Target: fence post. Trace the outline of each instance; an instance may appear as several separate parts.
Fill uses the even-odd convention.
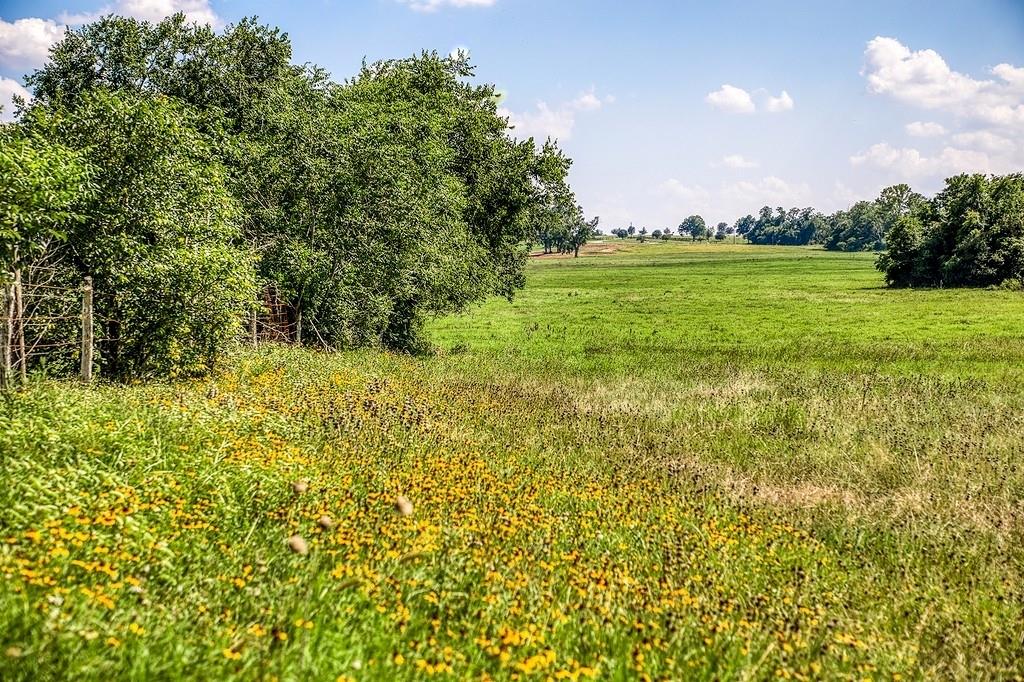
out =
[[[296,344],[300,346],[302,345],[302,313],[300,309],[296,314]]]
[[[82,380],[87,383],[91,382],[93,366],[93,290],[91,277],[86,277],[83,284],[83,297],[81,321],[82,325],[81,366],[80,371]]]
[[[5,282],[0,299],[3,305],[3,328],[0,332],[0,388],[8,389],[12,381],[12,365],[11,348],[13,337],[13,316],[14,312],[13,289],[13,284],[8,286]]]
[[[14,282],[14,311],[15,323],[14,330],[15,338],[18,350],[20,377],[22,384],[27,383],[27,364],[28,360],[26,351],[25,330],[24,305],[22,282],[22,271],[19,269],[15,271]]]

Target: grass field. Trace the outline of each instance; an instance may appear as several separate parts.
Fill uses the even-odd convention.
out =
[[[216,379],[188,384],[84,387],[41,380],[0,409],[0,678],[392,679],[429,677],[518,679],[1021,678],[1024,669],[1024,294],[973,290],[894,291],[883,288],[869,255],[768,247],[610,242],[591,245],[579,259],[546,257],[530,261],[527,289],[512,303],[494,300],[464,316],[435,321],[430,330],[438,354],[416,359],[368,351],[329,355],[276,348],[241,353]],[[395,511],[399,495],[409,499],[412,514]]]

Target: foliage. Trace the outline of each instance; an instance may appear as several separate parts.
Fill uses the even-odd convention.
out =
[[[83,219],[67,228],[64,262],[81,277],[94,278],[96,319],[102,320],[99,364],[110,377],[185,376],[204,372],[237,335],[242,315],[255,296],[254,275],[247,252],[233,245],[239,234],[239,207],[227,189],[226,169],[216,160],[214,149],[225,140],[198,132],[193,111],[174,100],[110,93],[97,89],[79,96],[73,110],[59,106],[34,108],[22,124],[33,135],[48,139],[59,139],[79,154],[89,166],[95,191],[83,198],[74,209]]]
[[[880,208],[875,201],[861,201],[856,203],[847,211],[838,211],[827,218],[824,233],[818,238],[826,250],[847,251],[858,251],[879,250],[883,248],[883,226]]]
[[[710,237],[710,232],[703,218],[698,215],[691,215],[682,221],[678,228],[679,236],[689,235],[693,241],[697,241]]]
[[[51,243],[63,239],[68,225],[82,218],[74,209],[84,201],[90,190],[90,170],[79,153],[62,144],[37,135],[31,135],[16,125],[0,125],[0,273],[11,271],[40,256]]]
[[[737,219],[734,225],[734,229],[735,233],[741,236],[744,236],[752,230],[758,221],[751,215],[748,215]]]
[[[746,239],[753,244],[768,245],[806,245],[812,241],[824,223],[824,216],[810,207],[802,209],[792,208],[787,211],[783,207],[779,207],[773,212],[770,207],[766,206],[760,210],[758,218],[745,234]]]
[[[947,179],[944,189],[930,202],[916,202],[902,209],[890,236],[887,252],[879,257],[877,264],[891,286],[989,286],[1011,281],[1024,281],[1024,175],[990,176],[964,174]]]
[[[218,225],[208,234],[226,248],[244,248],[256,256],[252,274],[275,289],[308,329],[307,342],[336,347],[377,345],[413,351],[423,346],[418,332],[428,317],[458,311],[493,294],[510,298],[522,285],[527,243],[536,234],[554,229],[560,247],[575,250],[592,235],[597,223],[584,221],[565,180],[570,161],[551,143],[514,140],[498,110],[494,86],[472,84],[473,70],[464,55],[443,58],[434,53],[367,65],[353,78],[339,85],[317,66],[293,66],[289,36],[249,18],[218,32],[190,24],[179,14],[155,24],[111,15],[71,31],[52,49],[49,63],[29,77],[39,117],[90,118],[99,92],[145,107],[149,101],[176,120],[175,131],[205,146],[191,161],[217,176],[209,186],[222,195],[214,212]],[[119,163],[130,171],[122,182],[104,170],[120,192],[141,191],[119,215],[116,201],[95,207],[108,223],[137,224],[132,201],[153,208],[143,220],[156,218],[156,195],[169,191],[174,174],[161,176],[152,190],[141,180],[155,165],[150,157],[168,151],[159,145],[132,155],[126,147],[117,159],[95,152],[97,164]],[[128,271],[137,242],[115,243],[106,238],[129,230],[107,225],[85,249],[95,261],[104,251],[108,269],[125,258]],[[196,187],[188,174],[160,222],[207,220],[202,203],[183,211]],[[118,349],[107,349],[108,369],[120,374]],[[121,289],[136,280],[118,275]],[[141,132],[130,143],[146,144]],[[51,126],[54,136],[68,132]],[[92,144],[84,133],[77,142]]]

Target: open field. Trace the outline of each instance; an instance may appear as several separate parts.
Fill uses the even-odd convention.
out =
[[[1006,290],[885,290],[868,254],[840,254],[796,248],[615,242],[591,247],[579,258],[533,258],[526,288],[514,302],[492,301],[467,315],[435,321],[430,333],[440,352],[424,359],[363,351],[330,356],[275,347],[245,353],[213,381],[94,389],[42,380],[0,408],[0,679],[175,678],[383,679],[420,677],[558,679],[688,678],[1010,678],[1024,676],[1024,295]],[[308,554],[291,552],[285,542],[295,533],[305,538]],[[393,509],[400,494],[415,507],[408,517]]]

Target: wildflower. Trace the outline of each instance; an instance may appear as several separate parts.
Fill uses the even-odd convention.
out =
[[[221,653],[224,657],[229,660],[239,660],[241,657],[241,652],[237,651],[232,648],[224,648]]]

